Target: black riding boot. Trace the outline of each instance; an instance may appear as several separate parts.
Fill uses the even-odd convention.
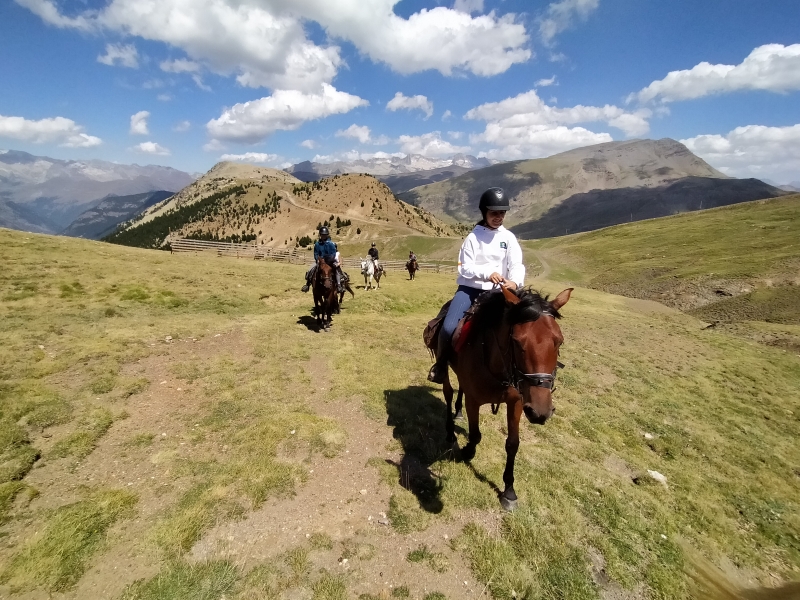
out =
[[[436,356],[436,362],[432,366],[429,372],[427,379],[433,383],[442,384],[446,381],[448,374],[448,361],[450,353],[451,341],[451,336],[446,335],[441,329],[438,338],[438,342]]]
[[[306,276],[306,283],[301,289],[302,292],[308,292],[311,285],[312,278],[316,268],[316,265],[307,271]]]

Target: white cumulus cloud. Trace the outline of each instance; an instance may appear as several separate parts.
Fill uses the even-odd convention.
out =
[[[149,141],[147,142],[143,142],[132,147],[131,149],[139,153],[165,156],[170,155],[170,151],[156,142]]]
[[[433,113],[433,104],[425,95],[406,96],[401,92],[397,92],[393,98],[386,104],[386,109],[394,112],[401,109],[410,110],[421,110],[426,114],[426,118],[430,118]]]
[[[403,74],[434,70],[450,76],[454,71],[484,76],[496,75],[532,57],[525,26],[513,14],[472,16],[469,12],[443,7],[423,8],[404,19],[393,11],[398,0],[264,0],[249,2],[237,0],[162,0],[158,2],[137,0],[111,0],[104,8],[86,10],[76,16],[65,16],[53,0],[15,0],[55,27],[98,32],[112,32],[163,43],[182,50],[190,59],[221,75],[235,74],[243,86],[314,91],[323,83],[330,83],[343,63],[338,45],[316,45],[306,34],[304,22],[314,22],[327,32],[329,39],[349,41],[364,55]],[[477,0],[459,0],[459,9],[476,8],[482,3]]]
[[[371,141],[371,132],[369,127],[365,126],[358,126],[354,124],[344,130],[338,130],[335,134],[336,137],[342,137],[356,139],[362,144],[365,144]]]
[[[560,0],[549,5],[544,16],[539,19],[539,33],[542,40],[546,45],[550,45],[556,35],[570,28],[577,19],[585,21],[592,12],[598,8],[599,4],[599,0]]]
[[[557,78],[554,74],[551,78],[544,78],[539,80],[535,82],[535,87],[546,87],[558,84],[557,83]]]
[[[147,120],[151,114],[147,111],[140,111],[131,116],[130,121],[130,128],[129,133],[132,135],[149,135],[148,125]]]
[[[188,131],[191,127],[191,122],[187,120],[184,120],[177,123],[172,127],[173,131],[181,133]]]
[[[680,140],[689,149],[718,169],[731,176],[742,177],[768,178],[779,183],[785,183],[800,179],[800,123],[792,126],[774,127],[755,125],[737,127],[726,135],[708,134]]]
[[[436,131],[417,136],[401,135],[398,140],[401,147],[401,151],[406,154],[419,154],[431,158],[446,157],[454,154],[470,152],[471,148],[467,146],[457,146],[442,139],[440,131]]]
[[[220,157],[220,160],[225,161],[234,161],[252,163],[275,163],[283,159],[279,155],[266,153],[247,152],[243,154],[225,154]]]
[[[307,121],[323,118],[335,114],[342,114],[369,103],[360,97],[336,90],[333,86],[324,83],[319,93],[306,94],[295,90],[277,90],[270,96],[248,102],[237,104],[223,112],[221,116],[208,122],[206,128],[213,139],[254,143],[265,138],[277,130],[295,130]]]
[[[762,90],[780,93],[791,91],[800,90],[800,43],[787,46],[779,44],[769,44],[755,48],[739,65],[711,64],[703,61],[691,69],[670,72],[665,78],[655,81],[637,93],[631,94],[628,98],[629,102],[635,100],[644,103],[658,99],[662,102],[669,102],[692,99],[714,94],[721,94],[744,90]]]
[[[481,120],[511,128],[568,125],[593,122],[602,122],[619,129],[629,136],[645,135],[649,130],[648,120],[653,114],[649,109],[639,109],[635,111],[629,111],[613,105],[607,105],[600,107],[578,105],[573,107],[561,108],[550,105],[540,98],[535,90],[531,90],[498,102],[483,104],[466,112],[465,119]]]
[[[300,145],[301,146],[312,150],[318,147],[318,143],[314,140],[310,139],[308,139],[301,142]]]
[[[505,159],[541,157],[581,146],[607,142],[613,139],[608,133],[596,133],[583,127],[572,127],[578,124],[600,122],[621,130],[628,136],[645,135],[649,130],[648,120],[653,114],[648,108],[629,112],[612,104],[600,107],[579,105],[572,107],[561,108],[548,104],[540,98],[534,89],[499,102],[487,103],[472,109],[466,113],[465,118],[486,121],[485,131],[470,136],[470,143],[474,145],[488,145],[493,147],[484,154],[492,158]]]
[[[38,144],[43,143],[56,143],[62,146],[84,148],[96,146],[102,143],[101,139],[83,132],[83,127],[76,124],[73,120],[62,117],[45,118],[40,120],[31,120],[16,116],[6,116],[0,115],[0,137]]]
[[[135,69],[139,67],[138,58],[138,52],[136,48],[133,44],[106,44],[106,53],[97,57],[98,62],[111,66],[117,65]]]

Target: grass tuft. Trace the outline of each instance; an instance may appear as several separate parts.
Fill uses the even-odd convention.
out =
[[[228,561],[210,561],[205,563],[191,564],[180,562],[173,563],[151,580],[140,580],[127,587],[121,596],[121,600],[172,600],[176,599],[187,600],[219,600],[232,592],[240,575],[236,567]]]
[[[42,529],[14,555],[0,576],[0,582],[7,583],[15,590],[28,590],[40,588],[55,592],[68,590],[81,578],[91,558],[104,542],[107,530],[119,519],[132,517],[133,509],[138,500],[135,495],[117,490],[93,492],[86,499],[59,508],[47,515]]]

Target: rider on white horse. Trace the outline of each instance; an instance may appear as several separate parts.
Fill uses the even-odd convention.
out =
[[[376,273],[380,268],[379,263],[379,253],[376,247],[376,243],[372,242],[369,251],[368,249],[368,254],[372,259],[375,266]]]

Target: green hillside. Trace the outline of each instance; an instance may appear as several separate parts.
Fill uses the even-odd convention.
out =
[[[424,379],[431,362],[421,340],[422,328],[453,291],[453,277],[425,273],[412,282],[388,278],[380,291],[348,298],[330,333],[316,333],[310,313],[312,298],[297,291],[305,269],[300,265],[178,254],[3,230],[0,234],[0,530],[0,597],[84,599],[261,598],[527,598],[587,600],[606,598],[688,599],[685,547],[692,547],[739,581],[770,586],[796,577],[800,556],[800,403],[800,364],[795,354],[746,342],[679,312],[586,288],[576,289],[560,320],[565,337],[554,418],[542,427],[524,426],[517,462],[518,511],[502,514],[493,487],[502,484],[506,419],[482,410],[483,440],[469,465],[445,445],[442,392]],[[787,199],[765,204],[773,216],[748,217],[756,227],[795,227]],[[614,245],[631,274],[642,255],[624,235]],[[564,285],[540,279],[536,285],[553,295]],[[679,272],[694,273],[688,250]],[[612,265],[589,252],[585,264]],[[665,486],[650,477],[648,470],[665,475]],[[467,424],[456,426],[463,447]]]
[[[800,347],[800,239],[800,194],[784,197],[617,226],[589,233],[523,243],[527,247],[536,251],[552,266],[554,278],[577,281],[595,288],[636,298],[652,299],[689,312],[710,322],[734,323],[744,321],[785,324],[784,330],[793,347]],[[768,333],[759,325],[759,337],[775,340],[775,332]]]

